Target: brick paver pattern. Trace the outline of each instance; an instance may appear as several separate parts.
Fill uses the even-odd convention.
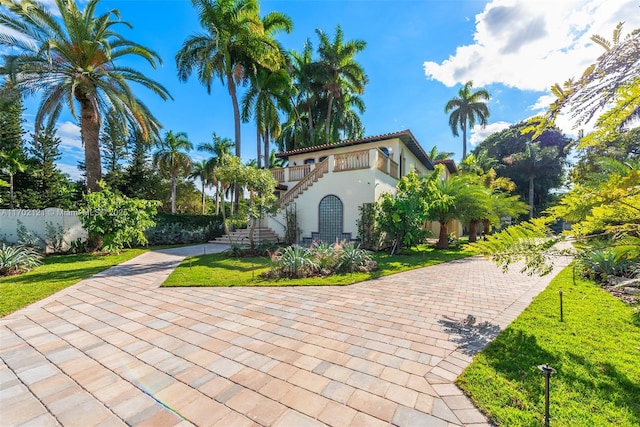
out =
[[[453,383],[479,350],[528,305],[553,276],[531,277],[513,271],[505,274],[483,258],[473,257],[343,287],[160,288],[161,283],[185,256],[221,250],[224,246],[202,245],[147,253],[83,281],[40,302],[0,319],[0,424],[4,426],[111,426],[126,425],[149,426],[197,425],[241,426],[264,425],[301,427],[319,425],[342,426],[487,426],[487,420]]]

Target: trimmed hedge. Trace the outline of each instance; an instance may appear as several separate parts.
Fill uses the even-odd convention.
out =
[[[174,214],[158,212],[155,218],[156,225],[145,231],[149,244],[156,245],[198,243],[203,243],[223,235],[223,224],[221,216],[209,215],[185,214]]]

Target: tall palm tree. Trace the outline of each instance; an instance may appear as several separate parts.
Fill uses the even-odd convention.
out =
[[[335,100],[340,100],[346,92],[358,94],[362,94],[368,79],[361,65],[353,58],[366,47],[366,42],[358,39],[344,42],[344,35],[339,24],[332,41],[322,30],[316,30],[320,40],[318,50],[320,57],[319,63],[323,89],[327,92],[328,100],[325,122],[325,132],[326,144],[330,139],[331,118]]]
[[[286,70],[282,69],[272,72],[261,67],[251,78],[251,85],[242,99],[242,118],[246,123],[253,114],[256,123],[257,143],[257,167],[262,167],[262,153],[264,153],[265,168],[269,168],[269,144],[271,136],[278,137],[281,129],[280,124],[279,110],[288,111],[290,103],[287,91],[291,84],[290,77]]]
[[[160,126],[145,105],[135,97],[128,81],[134,82],[148,88],[165,100],[172,98],[163,86],[130,67],[117,65],[119,61],[128,57],[141,57],[154,67],[162,61],[158,54],[132,41],[126,39],[113,28],[118,24],[131,27],[126,21],[121,21],[119,10],[113,9],[99,16],[95,15],[99,0],[89,0],[84,9],[79,11],[76,0],[55,0],[56,8],[55,14],[34,0],[1,0],[0,4],[9,11],[0,13],[0,24],[14,32],[0,35],[0,45],[18,49],[19,53],[15,55],[5,55],[1,73],[11,75],[18,89],[30,93],[42,92],[42,99],[35,119],[35,128],[39,129],[47,116],[52,124],[66,104],[74,118],[80,122],[81,135],[85,150],[85,161],[88,191],[99,191],[98,183],[102,176],[99,142],[101,115],[112,109],[119,115],[127,119],[146,134],[157,134]]]
[[[16,147],[5,152],[0,152],[0,169],[9,176],[9,182],[8,182],[10,197],[9,203],[10,205],[10,209],[14,209],[14,177],[16,173],[25,171],[27,166],[24,162],[24,154],[20,148]]]
[[[215,212],[217,216],[220,212],[219,207],[220,183],[216,175],[216,170],[223,158],[231,154],[231,149],[234,145],[230,138],[222,138],[213,133],[211,143],[203,143],[198,146],[198,151],[208,152],[212,156],[206,161],[211,172],[211,176],[212,184],[216,187],[215,196],[216,199],[215,204]]]
[[[201,183],[202,201],[201,199],[202,209],[202,215],[206,214],[205,213],[205,187],[213,182],[211,179],[212,173],[209,162],[205,159],[203,159],[199,162],[197,162],[192,165],[192,169],[189,177],[193,179],[200,179]]]
[[[482,89],[472,92],[473,82],[469,81],[458,91],[458,96],[448,101],[445,107],[445,113],[452,113],[449,117],[449,124],[454,136],[459,136],[459,130],[462,130],[463,142],[463,159],[467,158],[467,132],[478,122],[482,127],[486,126],[489,115],[489,110],[485,102],[490,99],[490,95],[486,90]]]
[[[271,32],[265,30],[265,25],[259,14],[259,5],[257,0],[191,0],[200,18],[200,24],[205,32],[193,35],[187,38],[176,55],[176,62],[179,80],[186,81],[193,72],[197,70],[198,80],[210,90],[213,79],[218,76],[226,86],[231,97],[234,116],[235,142],[236,156],[241,157],[240,111],[237,94],[237,85],[248,77],[248,70],[254,69],[258,65],[271,70],[277,69],[285,62],[279,45],[273,38]],[[286,20],[291,27],[291,21],[285,15],[273,12],[264,18],[272,28],[287,27]]]
[[[185,151],[194,149],[188,138],[187,134],[183,132],[173,133],[173,131],[168,131],[164,139],[159,141],[158,149],[153,156],[153,161],[154,167],[158,167],[163,174],[168,175],[171,179],[171,212],[176,214],[176,189],[177,177],[182,174],[187,174],[191,168],[191,160],[189,156]]]

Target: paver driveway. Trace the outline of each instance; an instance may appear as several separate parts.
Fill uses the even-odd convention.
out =
[[[312,425],[359,426],[395,425],[418,426],[486,425],[486,420],[452,382],[470,361],[472,355],[520,313],[551,279],[501,273],[493,264],[476,257],[390,276],[346,287],[228,288],[158,288],[161,283],[186,254],[216,251],[215,244],[146,253],[84,281],[34,305],[0,319],[0,424],[45,426],[178,425],[246,426],[251,425],[303,426]]]

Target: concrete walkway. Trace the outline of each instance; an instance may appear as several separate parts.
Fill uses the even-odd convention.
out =
[[[128,425],[151,426],[195,425],[243,426],[260,425],[289,426],[372,426],[393,424],[403,426],[487,426],[487,421],[453,383],[478,350],[511,322],[547,284],[554,274],[541,278],[502,272],[491,263],[477,257],[429,267],[345,287],[158,288],[161,283],[185,256],[221,250],[224,246],[204,245],[147,253],[79,283],[40,302],[0,319],[0,426],[105,426]]]

